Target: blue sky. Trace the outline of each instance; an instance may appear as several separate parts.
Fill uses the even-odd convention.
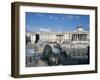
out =
[[[77,27],[79,25],[83,26],[84,30],[88,31],[89,29],[89,15],[82,15],[68,14],[60,14],[56,13],[58,14],[50,13],[38,13],[30,12],[26,12],[26,16],[25,14],[26,18],[26,31],[32,31],[30,32],[41,31],[46,31],[50,32],[52,31],[61,32],[74,31]]]

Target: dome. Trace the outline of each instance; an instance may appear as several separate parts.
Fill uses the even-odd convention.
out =
[[[78,32],[83,31],[83,26],[78,26],[77,29],[77,31],[80,31]]]

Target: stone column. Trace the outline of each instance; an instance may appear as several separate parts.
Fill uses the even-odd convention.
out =
[[[87,39],[87,33],[85,36],[85,42]]]
[[[73,35],[73,42],[75,39],[75,35]]]
[[[82,33],[82,41],[84,41],[83,38],[84,35]]]
[[[77,42],[78,40],[78,33],[77,35]]]
[[[81,33],[81,39],[83,42],[83,35]]]
[[[83,40],[84,42],[84,37],[85,35],[83,33]]]
[[[73,36],[73,41],[75,41],[75,33]]]
[[[75,41],[77,41],[77,35],[75,33]]]
[[[80,40],[80,33],[79,35],[79,42]]]
[[[80,35],[80,42],[81,40],[81,33]]]
[[[81,40],[81,33],[80,35],[80,42]]]
[[[85,36],[85,41],[87,41],[87,33]]]
[[[77,34],[77,42],[79,39],[79,34]]]
[[[84,40],[85,42],[85,33],[83,38]]]
[[[73,33],[72,39],[74,42],[74,35]]]
[[[77,39],[79,42],[79,34],[77,34]]]
[[[74,39],[76,42],[76,34],[73,35],[75,35],[75,39]]]
[[[75,35],[75,42],[76,40],[76,33]]]
[[[78,40],[78,34],[76,34],[76,40]]]

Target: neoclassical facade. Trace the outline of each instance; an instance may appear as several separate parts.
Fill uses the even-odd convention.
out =
[[[26,36],[30,37],[31,41],[31,44],[34,44],[36,39],[36,36],[38,33],[39,37],[39,41],[44,42],[53,42],[62,43],[66,42],[79,43],[89,43],[89,31],[84,31],[82,27],[80,26],[78,27],[77,28],[75,31],[69,32],[42,32],[44,31],[40,32],[26,32]]]

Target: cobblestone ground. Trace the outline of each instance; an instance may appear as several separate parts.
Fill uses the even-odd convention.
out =
[[[84,53],[87,53],[87,49],[83,48],[82,49],[79,49],[79,48],[78,49],[71,49],[71,48],[67,48],[65,47],[66,54],[69,54],[70,53],[71,55],[70,56],[73,56],[74,55],[76,58],[67,57],[67,58],[61,58],[61,64],[60,65],[66,65],[67,66],[67,65],[80,65],[80,64],[89,64],[89,58],[88,57],[89,55],[86,54],[87,56],[85,57]],[[26,64],[26,67],[42,67],[42,66],[48,66],[47,62],[46,61],[43,61],[40,59],[38,61],[35,61],[33,60],[31,63],[28,63]],[[27,45],[27,48],[34,48],[34,45]],[[75,56],[76,53],[78,54]],[[75,54],[72,54],[75,53]],[[80,54],[82,54],[80,55]],[[82,57],[82,59],[81,58]],[[66,46],[66,45],[65,46]],[[68,46],[68,45],[67,45]],[[64,48],[63,48],[64,49]],[[74,51],[74,52],[73,51]],[[71,53],[70,52],[71,52]],[[84,57],[85,57],[85,58]],[[59,65],[58,65],[59,66]]]
[[[39,60],[36,64],[32,63],[34,64],[30,63],[25,66],[27,67],[38,67],[47,66],[49,65],[45,62],[41,60]]]
[[[70,65],[76,65],[89,64],[89,61],[86,59],[79,59],[69,58],[65,58],[67,59],[62,59],[61,62],[60,66],[61,65],[67,65],[65,66]],[[26,67],[41,67],[48,66],[47,62],[45,61],[40,60],[36,63],[31,63],[26,65]],[[57,66],[59,66],[58,64]]]

